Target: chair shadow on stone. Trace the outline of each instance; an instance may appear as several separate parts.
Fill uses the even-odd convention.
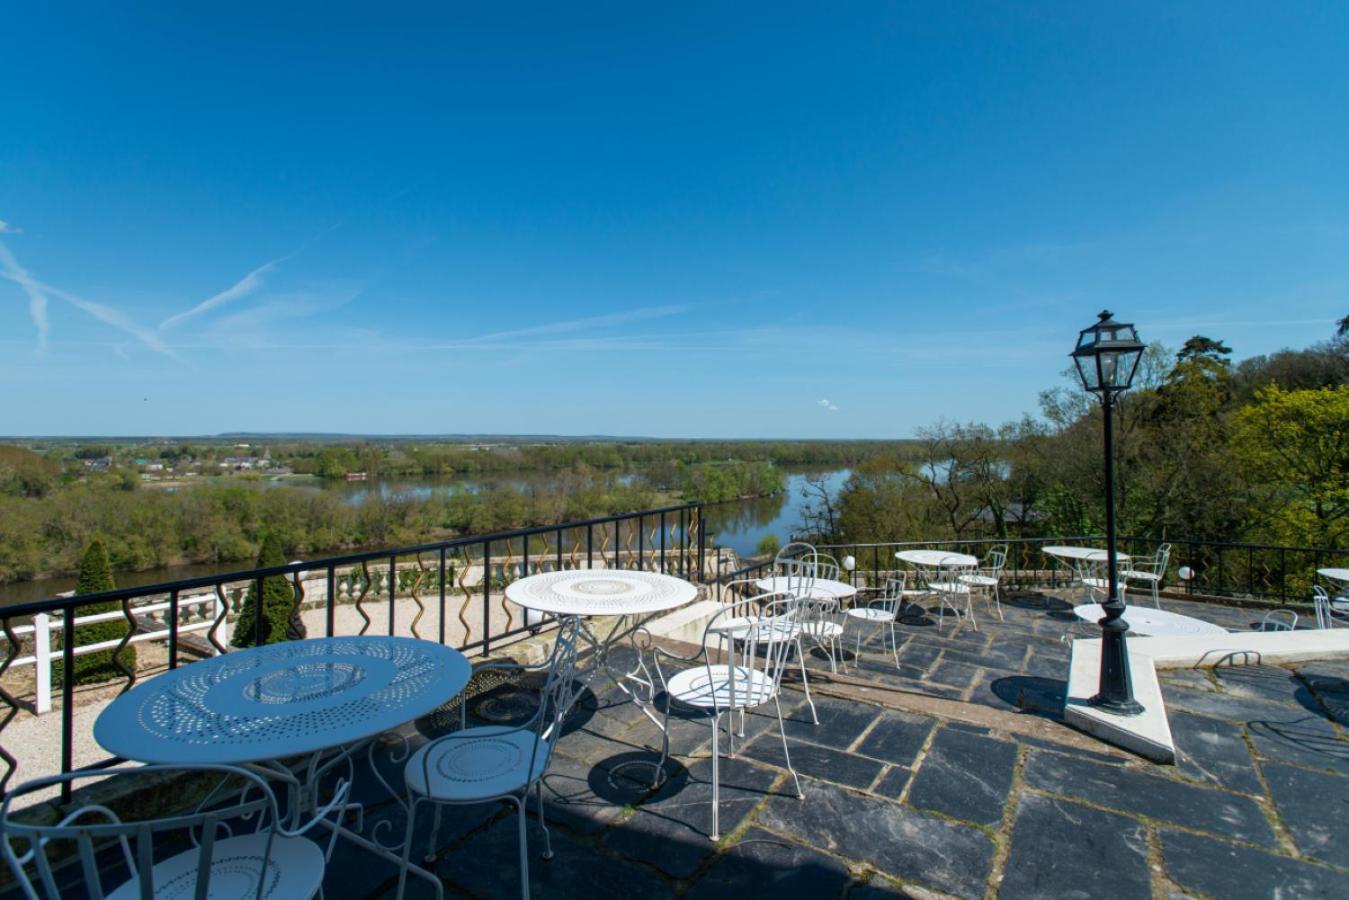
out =
[[[1342,740],[1333,733],[1322,728],[1310,726],[1298,721],[1284,722],[1257,720],[1246,722],[1247,727],[1253,735],[1258,735],[1324,759],[1327,766],[1335,767],[1349,763],[1349,741]],[[1318,710],[1320,716],[1325,714]]]
[[[1063,718],[1066,699],[1067,681],[1033,676],[1010,676],[994,680],[990,686],[993,693],[1002,701],[1020,712],[1058,720]]]
[[[592,767],[588,775],[588,787],[595,797],[611,805],[621,807],[637,805],[654,792],[652,786],[655,767],[660,757],[658,750],[624,752],[604,759]],[[661,774],[661,793],[678,793],[689,780],[689,770],[674,757],[666,758]]]
[[[1295,700],[1304,708],[1331,720],[1343,726],[1349,726],[1349,680],[1340,677],[1314,674],[1300,674],[1303,683],[1299,685],[1293,695]]]
[[[914,603],[908,603],[900,611],[895,623],[902,625],[917,627],[934,627],[938,624],[937,619],[931,616],[926,608]]]

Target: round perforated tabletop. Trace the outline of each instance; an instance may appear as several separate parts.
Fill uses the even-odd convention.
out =
[[[644,615],[671,610],[692,601],[697,595],[697,587],[689,582],[664,574],[633,570],[577,569],[536,574],[511,583],[506,589],[506,596],[512,602],[525,608],[554,615],[609,616]]]
[[[174,669],[146,681],[116,699],[99,715],[94,727],[95,740],[112,754],[141,762],[167,764],[234,764],[277,759],[349,744],[373,736],[427,714],[456,695],[467,684],[472,667],[462,653],[436,643],[408,638],[371,636],[300,640],[235,651]]]

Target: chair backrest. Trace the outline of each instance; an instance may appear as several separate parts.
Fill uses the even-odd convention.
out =
[[[1008,544],[1003,544],[992,547],[985,558],[983,565],[984,574],[998,578],[1005,566],[1008,553]]]
[[[1332,627],[1333,623],[1331,616],[1330,599],[1329,594],[1325,588],[1320,585],[1313,585],[1313,603],[1319,629],[1326,629]]]
[[[702,654],[707,686],[724,683],[717,667],[723,664],[739,676],[733,689],[711,692],[715,711],[752,706],[766,699],[761,692],[751,689],[754,673],[762,673],[764,683],[771,684],[774,695],[779,690],[782,675],[802,624],[802,611],[807,599],[782,592],[772,592],[741,599],[725,606],[710,619],[705,628],[702,643]],[[733,628],[736,639],[727,641],[724,636]],[[725,654],[723,663],[716,662],[718,649]]]
[[[1296,630],[1299,617],[1296,611],[1282,608],[1268,611],[1262,618],[1260,631]]]
[[[839,563],[833,556],[826,554],[818,554],[814,572],[816,579],[840,580],[842,569]]]
[[[214,849],[220,840],[257,832],[266,833],[261,856],[239,860],[238,866],[256,870],[257,898],[262,898],[269,881],[273,839],[278,830],[279,814],[275,797],[266,780],[248,770],[226,765],[178,766],[156,765],[74,772],[26,782],[7,794],[0,809],[0,849],[26,898],[70,896],[72,885],[63,882],[55,851],[73,849],[82,879],[80,894],[102,899],[111,887],[103,882],[111,866],[119,880],[128,877],[137,884],[140,900],[154,900],[153,869],[165,843],[178,850],[184,836],[197,853],[197,877],[192,891],[196,900],[207,900]],[[19,798],[87,780],[113,778],[131,793],[142,780],[144,789],[168,798],[173,788],[164,776],[175,774],[220,778],[214,788],[190,810],[153,818],[123,817],[108,806],[95,803],[78,808],[51,824],[26,820],[23,810],[14,808]],[[36,874],[36,881],[29,874],[30,865]]]
[[[785,589],[792,594],[807,594],[817,578],[819,566],[819,553],[813,545],[803,542],[791,542],[781,548],[774,561],[774,574],[786,578]]]
[[[1109,558],[1107,552],[1102,550],[1073,560],[1074,573],[1079,581],[1096,580],[1105,581],[1108,577]]]
[[[888,612],[897,614],[903,609],[904,601],[904,593],[907,582],[907,573],[901,570],[896,572],[893,576],[887,578],[883,594],[869,605],[873,608],[882,609]]]

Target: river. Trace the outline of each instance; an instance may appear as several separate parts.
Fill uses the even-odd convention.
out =
[[[846,469],[813,468],[787,470],[787,489],[777,496],[705,506],[707,524],[717,545],[732,549],[741,555],[752,554],[761,540],[771,532],[784,544],[802,525],[802,510],[811,503],[805,491],[808,479],[821,479],[831,495],[836,496],[851,472]],[[342,493],[351,503],[360,503],[377,491],[382,496],[407,495],[427,496],[438,491],[475,491],[494,486],[528,487],[549,485],[552,476],[542,473],[525,473],[518,476],[447,481],[395,480],[359,483],[306,481],[260,482],[267,486],[280,485]],[[116,578],[119,587],[133,587],[236,571],[249,567],[245,562],[177,565],[136,572],[117,572]],[[34,581],[0,584],[0,606],[46,599],[74,588],[74,577],[59,577]]]

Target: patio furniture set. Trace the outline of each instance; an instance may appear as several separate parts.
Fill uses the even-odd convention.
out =
[[[940,628],[947,614],[977,630],[973,600],[983,596],[1002,617],[1000,587],[1007,547],[996,547],[983,559],[937,550],[900,550],[895,557],[910,568],[894,572],[876,598],[861,603],[850,577],[851,557],[841,564],[809,545],[790,544],[777,556],[769,576],[728,584],[732,598],[712,616],[694,653],[682,653],[651,642],[632,669],[615,664],[615,648],[637,642],[650,619],[693,601],[698,587],[672,576],[641,571],[590,569],[562,570],[522,578],[507,587],[507,597],[539,622],[549,615],[558,621],[550,655],[538,666],[492,661],[476,668],[535,672],[541,679],[533,712],[523,724],[468,726],[468,703],[459,703],[460,727],[404,754],[401,795],[370,768],[407,813],[403,839],[391,845],[362,828],[362,804],[354,799],[355,762],[404,725],[434,712],[462,694],[475,670],[463,653],[437,643],[401,637],[340,637],[295,641],[236,651],[170,670],[122,694],[99,715],[94,739],[116,757],[144,765],[76,772],[28,783],[6,794],[0,824],[0,850],[28,896],[61,895],[49,849],[60,841],[74,847],[86,885],[96,897],[321,896],[324,867],[341,839],[396,864],[400,897],[410,876],[427,880],[441,897],[441,881],[414,861],[416,811],[425,805],[435,810],[431,847],[444,805],[509,800],[517,810],[522,894],[529,895],[527,803],[535,796],[545,859],[552,856],[541,785],[582,683],[601,677],[616,684],[663,733],[651,780],[658,787],[670,752],[670,716],[706,717],[712,734],[712,840],[719,839],[721,734],[733,755],[748,713],[771,705],[796,796],[805,796],[790,757],[780,698],[784,671],[798,668],[813,720],[818,725],[805,666],[806,641],[827,657],[832,671],[848,663],[843,651],[850,628],[859,652],[864,629],[885,636],[899,666],[895,625],[923,598],[935,599]],[[136,779],[196,773],[215,785],[194,810],[151,821],[122,822],[108,807],[91,803],[54,822],[28,821],[16,811],[19,798],[96,777]],[[1159,609],[1129,612],[1131,629],[1143,634],[1196,634],[1219,627]],[[1088,598],[1100,592],[1097,548],[1050,547],[1044,551],[1071,563]],[[1155,586],[1166,566],[1167,547],[1154,558],[1124,570]],[[157,838],[169,831],[190,835],[190,846],[167,858]],[[1102,616],[1100,605],[1084,602],[1073,611],[1088,621]],[[582,643],[591,649],[588,669],[579,677],[576,664]],[[1326,601],[1326,614],[1349,616],[1349,608]],[[110,891],[100,883],[111,872],[124,883]],[[109,845],[118,847],[118,866],[107,866]]]

